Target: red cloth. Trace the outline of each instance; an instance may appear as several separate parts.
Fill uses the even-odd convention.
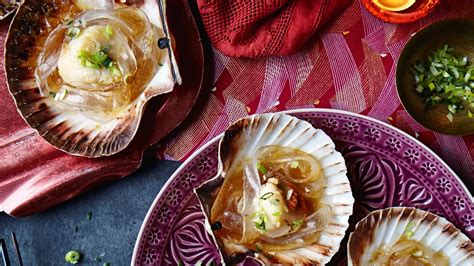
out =
[[[248,0],[242,1],[228,0],[220,1],[198,0],[198,7],[207,33],[214,46],[225,55],[237,57],[257,57],[273,55],[285,55],[293,53],[301,49],[304,45],[326,22],[345,8],[352,0],[340,0],[336,1],[324,0]]]

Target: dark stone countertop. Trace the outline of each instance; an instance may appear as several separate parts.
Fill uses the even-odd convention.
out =
[[[133,249],[142,223],[151,204],[167,180],[180,164],[179,162],[163,161],[146,161],[137,172],[120,180],[102,185],[78,197],[38,214],[18,219],[10,217],[4,213],[0,213],[0,237],[6,240],[12,265],[17,265],[10,233],[15,231],[24,265],[70,265],[64,261],[65,254],[71,250],[78,250],[81,254],[81,260],[79,265],[98,265],[102,266],[104,262],[109,262],[113,265],[130,265]],[[103,254],[102,262],[96,262],[94,258]],[[88,211],[92,214],[91,220],[88,220]]]

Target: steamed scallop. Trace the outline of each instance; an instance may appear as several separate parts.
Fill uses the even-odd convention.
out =
[[[124,149],[130,143],[138,128],[144,108],[149,99],[157,95],[170,92],[181,80],[173,53],[173,40],[168,32],[164,1],[146,0],[127,5],[127,1],[97,0],[68,1],[50,0],[46,1],[28,0],[21,7],[11,26],[6,46],[6,65],[9,87],[21,114],[25,119],[39,134],[56,147],[71,154],[92,157],[112,155]]]
[[[413,208],[403,207],[395,207],[382,210],[374,211],[356,225],[355,231],[351,233],[348,244],[348,265],[397,266],[418,266],[474,265],[474,245],[471,240],[452,224],[445,219],[432,213]]]
[[[309,123],[288,115],[280,114],[265,114],[251,116],[238,121],[228,129],[220,143],[219,152],[219,172],[217,176],[204,184],[196,190],[207,218],[207,222],[221,253],[224,263],[234,264],[242,261],[247,256],[251,256],[267,264],[326,264],[336,252],[348,226],[348,219],[352,212],[353,199],[348,179],[346,175],[347,171],[343,157],[335,149],[334,143],[323,131],[313,128]]]
[[[132,52],[127,49],[128,47],[127,39],[120,32],[116,31],[109,25],[105,26],[101,25],[95,25],[85,29],[81,34],[62,47],[58,60],[58,73],[65,83],[69,84],[75,87],[86,87],[92,84],[99,84],[108,85],[121,82],[124,75],[128,75],[132,76],[137,70],[136,61]],[[117,62],[117,67],[94,67],[87,64],[87,55],[93,55],[102,51],[103,55],[109,57],[111,61],[110,63]],[[126,63],[120,63],[120,61],[131,60],[132,68],[128,70],[128,73],[122,73],[119,67],[123,66]]]

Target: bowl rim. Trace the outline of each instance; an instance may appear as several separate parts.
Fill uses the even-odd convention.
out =
[[[361,0],[364,6],[371,14],[380,19],[386,22],[397,24],[404,24],[413,22],[418,20],[426,16],[430,13],[440,4],[441,0],[425,0],[428,1],[433,2],[433,4],[430,8],[425,11],[415,10],[411,12],[407,13],[402,13],[379,9],[381,8],[375,7],[374,0]],[[381,16],[381,14],[375,11],[380,11],[385,14],[389,14],[391,16]]]
[[[396,82],[397,96],[402,106],[412,119],[413,119],[420,125],[424,128],[429,130],[435,132],[446,135],[453,136],[468,136],[474,134],[474,130],[468,131],[461,133],[454,133],[451,131],[447,131],[441,130],[437,127],[431,127],[427,125],[418,119],[411,113],[407,107],[408,103],[405,101],[401,95],[402,88],[401,83],[401,70],[403,66],[399,63],[401,58],[406,58],[408,55],[407,47],[412,46],[414,41],[421,36],[434,28],[450,23],[466,23],[470,24],[474,29],[474,20],[459,18],[454,19],[448,19],[435,22],[426,26],[414,33],[407,43],[405,45],[396,63],[396,76],[395,74]]]

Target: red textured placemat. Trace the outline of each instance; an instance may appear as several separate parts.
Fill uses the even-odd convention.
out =
[[[212,91],[201,112],[187,128],[159,148],[156,157],[170,159],[183,160],[199,147],[223,131],[230,123],[249,114],[300,108],[316,107],[340,109],[363,114],[382,120],[395,126],[416,137],[442,157],[467,184],[472,189],[474,185],[473,175],[474,136],[458,137],[434,133],[417,124],[401,106],[396,91],[395,79],[396,61],[410,36],[425,26],[442,19],[451,18],[474,18],[474,7],[471,1],[449,0],[445,1],[426,17],[414,23],[399,25],[385,23],[371,15],[359,1],[355,1],[344,13],[329,24],[319,37],[314,39],[302,51],[289,56],[260,59],[237,59],[224,56],[215,49],[214,54],[214,88],[207,88]]]

